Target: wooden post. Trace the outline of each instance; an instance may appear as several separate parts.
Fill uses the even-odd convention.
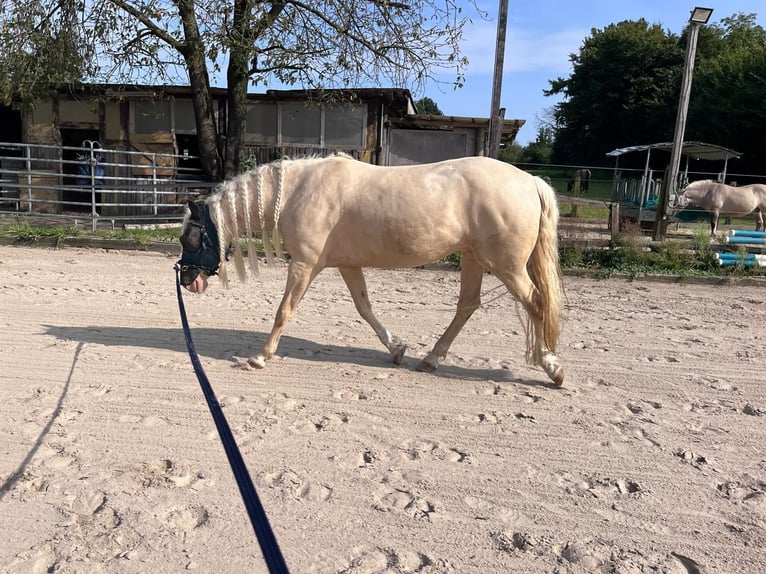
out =
[[[610,219],[611,239],[616,240],[620,232],[620,217],[619,210],[620,205],[617,201],[610,204]]]
[[[497,29],[497,36],[495,54],[495,64],[493,82],[492,101],[490,115],[490,129],[487,156],[493,158],[497,158],[499,154],[500,137],[502,132],[502,126],[504,121],[503,114],[500,109],[500,101],[504,60],[505,42],[507,23],[508,0],[500,0]]]
[[[688,30],[686,51],[677,115],[671,152],[671,160],[669,174],[664,178],[663,183],[656,207],[655,226],[653,240],[658,241],[664,240],[667,226],[666,212],[669,197],[671,192],[676,192],[678,174],[682,152],[684,135],[691,88],[697,40],[700,25],[692,21],[689,25]]]
[[[575,179],[573,186],[573,197],[578,198],[580,197],[581,183],[581,179],[578,175]],[[571,205],[570,217],[575,218],[578,216],[578,203],[574,201]]]

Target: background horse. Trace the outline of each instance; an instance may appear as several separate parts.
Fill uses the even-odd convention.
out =
[[[579,180],[580,187],[579,191],[584,194],[588,192],[590,179],[591,179],[591,171],[585,167],[574,171],[568,182],[567,189],[568,192],[572,192]]]
[[[270,234],[276,248],[281,238],[290,257],[285,291],[270,334],[260,354],[249,358],[248,363],[260,369],[273,356],[284,328],[314,278],[324,267],[337,267],[361,316],[368,322],[398,365],[407,347],[378,321],[371,308],[362,267],[394,268],[420,266],[458,251],[462,252],[461,286],[455,317],[427,356],[418,364],[418,370],[433,372],[470,316],[480,305],[481,282],[487,269],[497,276],[526,312],[526,359],[540,366],[557,385],[563,384],[564,372],[556,355],[561,309],[561,282],[557,242],[558,209],[554,190],[542,180],[501,161],[482,157],[461,158],[432,164],[386,167],[362,163],[342,154],[330,157],[284,160],[256,168],[224,183],[202,204],[191,203],[183,227],[180,281],[190,291],[200,293],[207,287],[207,277],[219,271],[223,284],[227,284],[226,268],[220,264],[227,246],[234,243],[234,261],[241,280],[246,276],[240,236],[246,235],[251,270],[257,270],[253,237],[258,230],[262,232],[267,255],[271,255]]]
[[[683,208],[691,204],[702,208],[710,213],[711,235],[716,235],[718,228],[719,214],[741,216],[755,212],[755,231],[766,230],[764,226],[764,212],[766,212],[766,184],[754,184],[736,187],[710,180],[701,180],[690,183],[679,197],[679,206]]]

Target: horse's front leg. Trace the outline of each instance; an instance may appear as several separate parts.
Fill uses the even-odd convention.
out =
[[[306,292],[311,282],[322,269],[316,266],[292,260],[288,267],[288,276],[284,294],[276,315],[272,330],[260,354],[249,358],[247,363],[256,368],[265,368],[266,361],[272,358],[276,350],[283,331],[286,324],[294,313],[296,309]]]
[[[484,267],[480,264],[473,251],[466,251],[462,253],[461,264],[461,284],[457,310],[455,316],[447,329],[437,342],[432,350],[419,364],[416,368],[418,371],[431,372],[435,370],[440,362],[446,355],[452,343],[472,314],[480,307],[481,299],[481,287],[483,279]]]
[[[339,271],[347,286],[350,292],[357,310],[362,318],[372,327],[380,340],[389,351],[395,364],[400,364],[406,351],[406,345],[397,337],[392,335],[379,321],[374,314],[371,305],[362,269],[356,267],[352,268],[344,267],[340,267]]]
[[[760,210],[755,212],[755,231],[766,231],[766,224],[765,224],[763,211]]]
[[[715,237],[717,233],[719,217],[719,213],[715,211],[711,213],[710,218],[711,233],[711,237]]]

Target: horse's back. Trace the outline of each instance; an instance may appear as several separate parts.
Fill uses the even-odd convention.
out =
[[[744,186],[738,187],[729,185],[711,180],[700,180],[690,184],[683,193],[688,200],[709,211],[717,211],[721,213],[738,214],[748,214],[757,208],[760,202],[757,193],[752,186]]]
[[[435,163],[404,166],[377,166],[345,158],[333,158],[301,175],[299,188],[285,207],[280,225],[288,242],[290,229],[301,235],[292,240],[306,243],[305,248],[325,254],[327,266],[357,265],[362,266],[409,266],[427,263],[455,251],[470,248],[492,241],[507,241],[510,234],[518,241],[520,252],[528,252],[534,247],[542,207],[535,177],[507,163],[484,157],[469,157]]]

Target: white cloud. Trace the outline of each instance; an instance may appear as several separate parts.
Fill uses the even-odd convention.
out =
[[[506,33],[506,47],[504,61],[504,73],[536,71],[546,71],[558,74],[565,74],[571,71],[569,55],[578,52],[584,39],[589,35],[590,31],[574,29],[552,32],[541,32],[528,29],[521,29],[509,26]],[[494,22],[476,21],[465,28],[462,48],[469,61],[468,74],[493,74],[497,27]]]

